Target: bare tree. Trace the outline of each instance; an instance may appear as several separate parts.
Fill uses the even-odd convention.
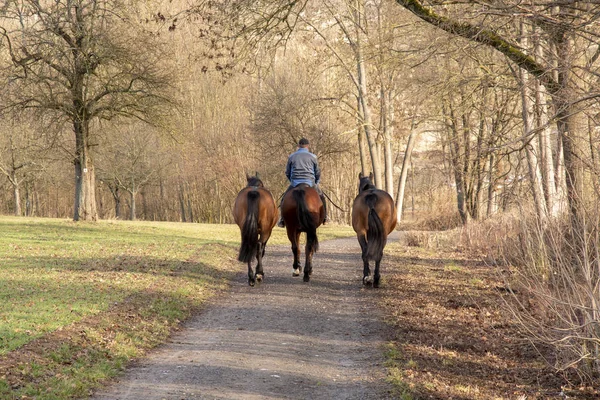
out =
[[[102,151],[98,158],[98,177],[109,189],[115,201],[115,217],[120,217],[121,200],[120,193],[123,191],[129,194],[129,220],[137,220],[137,198],[140,191],[161,175],[161,171],[169,165],[172,161],[168,150],[163,148],[159,135],[143,123],[136,123],[123,128],[116,128],[116,132],[107,139]]]
[[[12,93],[11,102],[13,106],[35,109],[44,115],[52,115],[58,121],[71,125],[74,135],[72,154],[75,176],[74,220],[97,220],[95,192],[95,169],[92,149],[98,142],[96,135],[101,134],[95,121],[117,117],[135,118],[149,121],[165,113],[161,108],[170,101],[168,95],[168,75],[160,65],[159,44],[153,35],[142,30],[130,16],[136,14],[126,7],[127,3],[119,0],[58,0],[46,3],[35,0],[12,1],[7,2],[0,20],[0,33],[13,65],[10,78]]]
[[[10,116],[6,116],[5,121],[1,126],[4,133],[0,138],[0,173],[6,176],[13,190],[14,214],[18,216],[23,215],[22,206],[22,195],[21,191],[27,182],[31,182],[38,173],[44,169],[43,158],[43,150],[38,137],[34,131],[35,128],[25,120],[23,116],[14,115]]]

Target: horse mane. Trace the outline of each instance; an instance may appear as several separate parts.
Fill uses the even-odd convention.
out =
[[[372,184],[372,183],[366,176],[365,178],[361,178],[360,183],[360,188],[359,192],[363,192],[363,191],[372,189],[376,189],[376,186]]]
[[[250,187],[264,187],[264,185],[262,181],[257,177],[253,176],[254,177],[248,177],[247,180],[247,186]]]

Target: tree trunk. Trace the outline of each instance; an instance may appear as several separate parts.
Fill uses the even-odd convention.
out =
[[[547,91],[537,78],[535,81],[535,91],[536,97],[535,101],[536,113],[536,126],[541,130],[539,134],[539,142],[541,162],[541,170],[544,194],[549,217],[557,217],[561,208],[559,193],[555,176],[555,170],[553,158],[551,138],[551,125],[549,117],[549,108],[547,102]],[[538,39],[535,46],[536,54],[543,59],[543,51]]]
[[[449,100],[448,105],[448,110],[443,110],[447,120],[447,127],[449,134],[449,143],[450,159],[454,176],[457,200],[457,208],[463,225],[466,225],[469,221],[469,214],[466,206],[465,189],[465,168],[464,163],[461,163],[461,139],[457,122],[452,105]]]
[[[557,113],[557,124],[563,147],[564,163],[566,183],[566,192],[574,238],[579,255],[585,254],[585,246],[584,242],[585,232],[583,201],[583,181],[585,137],[587,126],[581,103],[576,101],[578,98],[577,87],[585,88],[573,71],[575,40],[567,37],[561,37],[556,45],[557,51],[560,90],[553,96]]]
[[[187,222],[186,208],[185,203],[185,193],[184,184],[180,182],[179,189],[179,201],[181,218],[181,222]]]
[[[470,216],[466,206],[465,185],[465,178],[461,166],[459,162],[459,158],[458,145],[454,146],[451,146],[452,159],[454,166],[454,173],[456,189],[457,201],[457,208],[462,221],[463,225],[467,225]]]
[[[494,154],[492,151],[489,155],[488,172],[488,181],[487,204],[486,217],[489,217],[495,213],[497,209],[496,198],[495,193],[496,185],[494,175],[494,165],[495,159]]]
[[[538,142],[537,138],[532,137],[533,133],[534,111],[529,75],[527,71],[519,70],[521,87],[522,115],[524,130],[524,137],[523,141],[528,167],[530,185],[532,192],[535,209],[539,221],[544,222],[547,216],[547,209],[545,199],[543,195],[542,178],[540,167]]]
[[[363,175],[368,176],[369,172],[367,169],[368,162],[367,157],[364,146],[364,142],[363,127],[359,125],[358,132],[358,144],[359,152],[361,167],[361,171]]]
[[[75,191],[74,214],[74,221],[84,220],[89,221],[96,221],[98,218],[95,195],[95,170],[90,152],[89,139],[89,122],[83,118],[78,121],[74,121],[74,129],[76,141],[76,147],[74,164],[75,170]]]
[[[39,191],[36,189],[36,185],[34,183],[33,188],[33,193],[32,206],[31,215],[32,217],[37,215],[40,209],[39,195]]]
[[[89,140],[89,118],[88,111],[85,106],[85,83],[84,83],[86,71],[85,65],[85,61],[79,54],[75,56],[75,71],[72,77],[71,93],[73,104],[72,104],[75,114],[72,118],[73,128],[75,136],[75,157],[74,161],[75,173],[75,186],[74,221],[84,220],[89,221],[96,221],[98,218],[95,195],[95,171],[91,154],[91,148]]]
[[[166,214],[168,213],[167,208],[167,204],[163,179],[161,176],[159,188],[160,188],[160,204],[159,209],[158,211],[160,220],[166,221],[170,217]]]
[[[144,187],[140,192],[140,194],[142,202],[142,213],[141,218],[144,220],[156,220],[156,218],[155,217],[150,215],[148,203],[146,193],[146,188],[144,185]]]
[[[29,217],[32,216],[33,212],[32,192],[30,189],[31,185],[28,181],[25,185],[25,216]]]
[[[473,178],[472,188],[473,194],[471,198],[471,213],[474,219],[480,219],[481,209],[482,190],[484,183],[485,165],[483,151],[483,143],[486,132],[486,128],[485,117],[480,113],[479,118],[480,122],[478,130],[476,149],[476,154],[473,167]],[[484,91],[484,99],[487,100],[487,97]],[[487,101],[483,103],[487,105]]]
[[[361,171],[363,175],[368,176],[370,171],[369,172],[368,168],[369,163],[367,157],[367,153],[365,149],[364,126],[362,120],[364,114],[362,110],[362,105],[360,100],[357,96],[357,117],[358,124],[357,128],[358,136],[358,145],[361,167]]]
[[[118,185],[115,189],[115,193],[114,191],[113,196],[115,203],[115,218],[120,219],[121,217],[121,200],[119,192]]]
[[[130,197],[130,220],[132,221],[136,220],[136,193],[133,189],[132,191],[129,191]]]
[[[371,159],[371,164],[374,176],[375,184],[378,188],[382,188],[383,178],[381,167],[381,161],[380,159],[376,141],[372,127],[372,114],[368,102],[366,98],[367,94],[367,86],[365,80],[366,79],[364,66],[361,60],[358,67],[359,71],[359,79],[360,83],[359,96],[363,112],[363,124]]]
[[[381,91],[382,105],[382,126],[384,145],[384,157],[385,179],[385,190],[393,197],[395,196],[393,174],[394,167],[392,147],[393,128],[394,116],[394,110],[392,102],[393,96],[393,88],[387,95],[383,87]]]
[[[13,194],[15,206],[14,211],[14,215],[17,216],[21,216],[22,211],[20,197],[20,189],[19,184],[15,171],[12,171],[12,177],[10,180],[13,186]]]
[[[403,203],[406,184],[409,167],[413,149],[418,135],[414,130],[411,130],[406,147],[404,159],[403,160],[401,172],[398,185],[398,191],[396,197],[397,219],[399,223],[402,219],[403,209]]]
[[[459,131],[455,129],[455,139],[453,142],[455,145],[455,156],[454,160],[458,163],[462,162],[462,170],[459,175],[461,186],[462,207],[467,216],[464,217],[460,216],[465,224],[473,215],[471,195],[472,196],[471,184],[469,186],[469,179],[471,172],[471,139],[470,120],[469,115],[465,112],[461,110],[462,135],[462,139],[459,139]],[[466,104],[464,92],[463,94],[461,90],[460,97],[461,104]],[[455,166],[455,172],[459,171],[457,168],[461,168],[457,163]],[[458,180],[457,182],[457,190],[458,188]]]
[[[373,125],[372,114],[368,99],[367,75],[362,50],[361,42],[362,38],[360,20],[356,20],[356,26],[357,38],[354,48],[357,65],[358,91],[358,96],[361,106],[363,119],[362,120],[371,158],[372,167],[374,176],[375,184],[377,188],[383,188],[383,176],[381,168],[381,162],[377,148],[377,144],[375,134],[372,129]],[[360,18],[361,13],[357,12],[357,18]]]

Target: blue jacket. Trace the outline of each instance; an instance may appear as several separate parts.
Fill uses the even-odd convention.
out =
[[[290,182],[291,186],[294,187],[302,183],[305,183],[311,186],[315,186],[315,184],[319,184],[321,171],[318,165],[317,157],[312,153],[309,152],[307,148],[300,148],[289,156],[286,168],[286,176]]]

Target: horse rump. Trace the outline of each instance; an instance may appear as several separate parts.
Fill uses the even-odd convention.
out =
[[[373,193],[370,193],[365,196],[365,203],[369,209],[368,214],[367,246],[367,256],[371,259],[376,260],[380,260],[386,241],[386,233],[384,229],[383,223],[380,218],[375,209],[378,198],[377,194]]]
[[[241,232],[242,237],[238,260],[242,262],[250,262],[257,253],[258,239],[258,217],[260,192],[252,190],[247,192],[247,204],[246,217]]]
[[[307,235],[307,240],[306,244],[311,252],[318,250],[319,245],[316,231],[317,229],[317,225],[308,208],[306,202],[306,193],[304,188],[300,188],[293,191],[292,195],[297,205],[297,216],[300,230],[305,231]]]

